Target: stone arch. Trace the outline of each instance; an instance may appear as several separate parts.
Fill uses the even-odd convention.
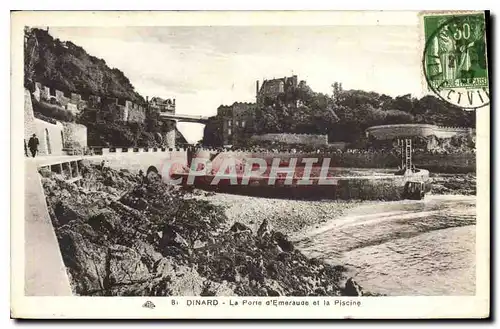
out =
[[[49,132],[47,128],[45,128],[44,132],[44,136],[46,148],[47,155],[50,155],[52,152],[50,138]]]

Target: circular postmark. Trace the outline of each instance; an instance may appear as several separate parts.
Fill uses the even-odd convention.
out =
[[[439,97],[449,103],[465,109],[475,109],[488,105],[490,101],[486,52],[485,23],[484,14],[466,14],[455,16],[432,15],[424,17],[424,25],[426,41],[423,58],[423,70],[429,88]]]

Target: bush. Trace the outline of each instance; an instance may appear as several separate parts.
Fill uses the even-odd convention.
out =
[[[37,101],[34,97],[32,100],[33,110],[35,114],[39,113],[45,118],[50,118],[61,121],[68,122],[75,122],[75,116],[74,114],[59,106],[54,104],[50,104],[43,101]]]

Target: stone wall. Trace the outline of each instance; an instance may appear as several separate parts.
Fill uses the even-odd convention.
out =
[[[387,140],[399,138],[419,136],[423,137],[434,136],[438,138],[450,138],[458,134],[472,132],[472,129],[460,127],[443,127],[427,124],[396,124],[392,125],[386,125],[369,127],[366,131],[367,135],[370,135],[379,140]]]
[[[176,134],[175,125],[174,128],[167,132],[164,138],[165,138],[165,143],[167,148],[174,148],[175,146],[175,144]]]
[[[83,125],[79,124],[71,123],[63,123],[63,144],[64,148],[72,148],[87,147],[87,127]]]
[[[25,89],[24,92],[24,137],[27,143],[29,139],[32,135],[34,133],[36,133],[35,121],[31,99],[30,93],[29,90]]]
[[[39,148],[38,146],[39,155],[63,155],[63,125],[59,122],[52,124],[42,120],[36,118],[34,119],[35,127],[35,132],[39,140]]]
[[[128,117],[127,121],[130,122],[144,122],[146,117],[146,112],[143,106],[134,106],[130,108],[128,108]]]
[[[36,81],[35,86],[34,96],[37,100],[49,102],[55,100],[65,109],[75,114],[81,111],[86,107],[98,108],[104,104],[116,104],[120,107],[119,120],[127,122],[144,122],[146,117],[146,112],[143,106],[132,102],[128,100],[111,97],[102,97],[94,95],[86,95],[84,100],[81,94],[70,92],[65,93],[65,92],[45,86]]]
[[[328,135],[300,134],[276,133],[268,133],[270,134],[255,135],[250,138],[255,141],[263,141],[283,143],[290,144],[295,144],[318,145],[328,145]]]

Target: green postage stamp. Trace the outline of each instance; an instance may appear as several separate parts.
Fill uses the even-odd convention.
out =
[[[486,17],[484,12],[477,12],[473,13],[463,13],[447,15],[430,13],[423,15],[423,19],[425,42],[425,47],[423,59],[423,68],[428,87],[435,93],[444,100],[462,108],[478,108],[489,104],[489,92],[486,38]]]

